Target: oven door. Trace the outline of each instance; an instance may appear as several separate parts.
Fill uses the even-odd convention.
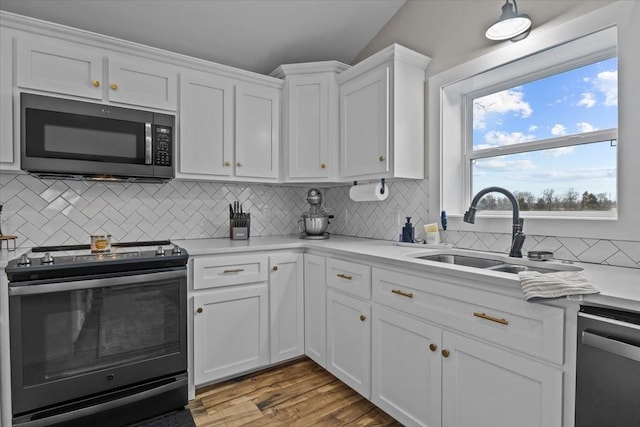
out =
[[[41,284],[28,284],[9,287],[11,367],[12,381],[12,407],[14,416],[41,408],[60,404],[183,372],[187,370],[186,331],[186,267],[168,271]]]

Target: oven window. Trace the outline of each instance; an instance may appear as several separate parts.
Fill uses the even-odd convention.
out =
[[[26,296],[21,297],[21,327],[23,371],[23,386],[30,386],[58,380],[111,367],[145,360],[180,352],[180,287],[173,281],[163,284],[110,287]]]
[[[54,112],[28,108],[26,112],[26,121],[29,125],[26,130],[27,146],[27,155],[38,157],[70,159],[138,164],[145,164],[145,132],[143,123],[66,113]]]

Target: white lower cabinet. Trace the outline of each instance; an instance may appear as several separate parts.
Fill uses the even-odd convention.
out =
[[[305,354],[321,366],[326,367],[326,351],[327,339],[326,334],[327,316],[326,307],[327,297],[326,274],[325,270],[326,260],[324,257],[311,254],[304,254],[304,301],[305,333]]]
[[[549,427],[562,425],[563,375],[561,370],[515,354],[456,334],[445,331],[443,335],[443,354],[449,354],[442,361],[442,425],[449,427],[462,427],[466,426],[481,427]]]
[[[271,267],[269,289],[270,311],[270,348],[271,358],[270,363],[276,363],[299,356],[304,355],[304,298],[302,253],[273,255],[269,257]]]
[[[372,379],[372,402],[407,426],[485,427],[546,427],[562,425],[562,370],[442,329],[434,325],[374,304],[373,312]]]
[[[375,303],[373,309],[372,356],[372,402],[405,425],[426,426],[430,427],[439,426],[441,422],[441,329],[412,317],[398,313]]]
[[[289,252],[288,253],[222,255],[195,257],[192,262],[193,274],[193,366],[195,386],[206,384],[300,356],[304,354],[304,299],[302,254]]]
[[[327,292],[327,364],[326,368],[339,379],[369,400],[371,393],[371,322],[370,318],[371,302],[343,294],[330,289]]]
[[[466,288],[462,283],[445,283],[433,275],[415,275],[374,268],[373,272],[372,379],[372,401],[404,424],[409,426],[478,427],[562,427],[563,393],[563,369],[544,360],[562,358],[562,340],[557,340],[557,330],[562,328],[562,310],[553,307],[521,304],[521,300]],[[544,344],[543,349],[531,350],[528,341]],[[561,347],[557,351],[551,343]]]
[[[194,385],[204,384],[269,364],[269,319],[268,286],[266,282],[254,284],[233,286],[200,293],[194,296]]]

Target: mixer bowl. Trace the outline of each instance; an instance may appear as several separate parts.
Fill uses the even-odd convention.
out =
[[[329,224],[329,216],[318,216],[316,217],[305,217],[301,220],[303,223],[304,227],[303,231],[309,235],[321,235],[326,232]]]

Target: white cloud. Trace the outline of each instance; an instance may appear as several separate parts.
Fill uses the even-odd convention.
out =
[[[595,83],[596,88],[602,92],[605,96],[605,106],[616,106],[618,103],[618,75],[617,71],[605,71],[598,73]]]
[[[487,114],[494,113],[502,114],[513,113],[523,118],[529,117],[533,111],[528,102],[524,101],[524,92],[519,88],[514,88],[491,94],[474,100],[473,105],[473,125],[474,129],[484,129],[486,126],[486,118]]]
[[[555,136],[562,136],[567,134],[567,130],[565,126],[561,124],[556,124],[552,127],[551,132],[551,134]]]
[[[474,146],[475,149],[484,149],[516,144],[533,140],[536,136],[532,135],[528,135],[521,132],[506,132],[493,130],[488,132],[483,136],[486,143]]]
[[[556,170],[536,173],[532,173],[530,177],[535,180],[540,181],[545,181],[556,180],[560,181],[577,180],[598,180],[608,178],[616,178],[616,168],[577,168],[579,169]]]
[[[574,146],[571,146],[567,147],[561,147],[552,149],[544,150],[542,154],[547,156],[558,157],[564,155],[569,154],[573,152],[575,147]]]
[[[535,163],[528,159],[514,160],[505,160],[503,156],[487,159],[480,159],[476,160],[475,168],[493,171],[513,171],[532,170],[536,169]]]
[[[584,92],[586,93],[582,93],[582,98],[575,104],[578,106],[585,106],[586,108],[590,108],[594,106],[596,103],[596,99],[594,94],[589,92]]]
[[[531,125],[528,129],[529,132],[533,132],[537,130],[538,128],[538,126],[536,125]]]
[[[598,128],[587,122],[579,122],[575,124],[580,133],[591,132],[598,130]]]
[[[584,81],[591,84],[594,88],[604,96],[604,106],[617,106],[618,102],[618,75],[617,70],[610,70],[608,71],[603,71],[597,74],[596,78],[585,78]],[[581,105],[584,100],[584,93],[583,98],[577,105]]]

